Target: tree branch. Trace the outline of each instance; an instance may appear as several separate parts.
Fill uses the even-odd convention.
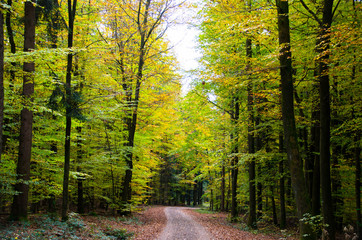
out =
[[[318,23],[321,27],[323,25],[322,22],[314,12],[305,4],[304,0],[300,0],[300,1],[303,6],[313,17]]]

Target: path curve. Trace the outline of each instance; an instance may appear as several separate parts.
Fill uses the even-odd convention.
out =
[[[208,233],[203,226],[196,222],[191,216],[181,210],[188,208],[182,207],[166,207],[165,212],[167,219],[167,224],[158,239],[159,240],[212,240],[211,234]]]

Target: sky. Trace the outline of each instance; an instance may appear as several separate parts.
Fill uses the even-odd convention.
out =
[[[197,36],[199,31],[194,25],[197,21],[197,9],[189,10],[191,9],[184,9],[180,8],[176,14],[178,15],[178,19],[176,24],[172,24],[167,30],[166,35],[170,42],[173,47],[172,50],[175,54],[180,65],[181,73],[183,77],[181,82],[182,84],[182,94],[185,95],[190,88],[191,78],[192,74],[188,71],[194,70],[198,68],[198,60],[201,55],[197,49]],[[189,2],[195,2],[198,0],[189,0]]]

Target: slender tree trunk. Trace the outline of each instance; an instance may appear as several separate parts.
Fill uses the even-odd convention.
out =
[[[84,212],[84,204],[83,189],[84,191],[83,184],[84,178],[80,176],[78,176],[77,180],[78,192],[77,190],[78,196],[77,207],[78,213],[83,214]],[[82,131],[82,127],[78,126],[80,127],[77,127],[78,136],[77,145],[77,164],[78,164],[77,168],[77,172],[81,172],[82,170],[80,166],[82,162],[83,155],[82,144],[81,135]]]
[[[20,193],[14,196],[11,212],[11,220],[27,219],[28,199],[29,186],[27,182],[30,180],[30,167],[32,143],[32,135],[33,113],[26,102],[21,112],[21,123],[19,141],[19,154],[17,166],[17,183],[14,190]],[[33,3],[29,1],[25,3],[25,16],[24,20],[25,24],[24,35],[24,51],[26,52],[35,49],[35,7]],[[31,63],[24,63],[23,68],[24,72],[23,83],[23,95],[27,101],[31,101],[31,97],[34,91],[33,74],[35,70],[35,65],[32,61]]]
[[[257,174],[256,178],[258,179],[256,186],[256,199],[257,211],[256,216],[257,218],[261,217],[262,213],[263,206],[262,205],[262,189],[263,189],[261,181],[262,177],[262,168],[261,164],[258,164],[256,167]],[[260,151],[262,148],[262,137],[259,129],[259,131],[258,135],[254,138],[255,142],[255,152]],[[255,126],[257,129],[260,124],[260,117],[259,113],[258,113],[255,119]]]
[[[16,52],[16,47],[14,37],[14,33],[12,29],[11,20],[11,15],[10,11],[7,11],[6,14],[6,21],[5,19],[6,24],[6,28],[10,46],[10,50],[12,54],[15,54]],[[11,87],[15,79],[15,71],[16,70],[12,69],[10,71],[10,75],[11,83],[10,85]],[[12,6],[12,0],[8,0],[7,3],[11,8]],[[16,66],[16,63],[12,62],[11,64],[13,68],[14,67]]]
[[[196,206],[197,204],[197,191],[198,193],[197,188],[197,182],[198,184],[197,180],[193,186],[193,206]]]
[[[228,212],[230,208],[230,201],[231,187],[232,183],[231,182],[231,171],[229,171],[228,178],[228,188],[226,202],[226,211]]]
[[[355,172],[355,185],[356,205],[356,213],[357,219],[356,223],[357,227],[357,232],[359,238],[361,235],[362,226],[361,207],[361,168],[360,159],[361,149],[359,145],[358,146],[359,140],[359,136],[356,136],[354,141],[356,145],[354,149]]]
[[[274,225],[278,225],[277,215],[276,208],[275,200],[274,195],[274,186],[271,185],[270,187],[271,193],[272,208],[273,222]]]
[[[335,225],[334,212],[331,188],[330,163],[330,88],[328,70],[329,72],[328,60],[329,60],[330,28],[332,21],[332,16],[333,0],[324,0],[323,17],[322,25],[320,31],[319,38],[322,39],[322,43],[317,48],[317,52],[322,55],[319,60],[319,77],[318,75],[320,86],[320,168],[321,188],[323,203],[322,207],[324,223],[328,225],[327,229],[328,233],[328,238],[331,240],[335,240]]]
[[[138,106],[140,98],[140,89],[143,76],[143,70],[145,59],[145,51],[147,36],[148,32],[147,31],[149,8],[152,0],[147,0],[145,4],[145,8],[144,13],[138,12],[138,14],[143,15],[143,19],[142,23],[138,22],[138,26],[140,37],[139,59],[138,62],[136,78],[135,94],[134,99],[130,98],[130,103],[132,107],[131,116],[127,121],[128,139],[126,144],[129,148],[128,152],[126,156],[126,161],[127,167],[123,184],[122,201],[125,206],[131,199],[132,194],[131,183],[132,179],[133,161],[133,155],[134,139],[136,130],[138,113]],[[129,212],[128,210],[124,210],[125,213]],[[140,7],[138,11],[142,11]],[[141,2],[138,4],[142,4]]]
[[[232,221],[236,221],[237,215],[238,217],[237,204],[237,187],[238,167],[238,163],[239,159],[238,156],[233,156],[232,160],[231,161],[231,182],[232,180],[231,187],[231,215]],[[236,93],[236,95],[233,100],[234,113],[232,117],[232,121],[235,128],[235,130],[239,119],[239,115],[240,111],[239,107],[239,100],[238,93]],[[239,150],[238,143],[239,145],[238,135],[238,131],[235,131],[235,132],[231,137],[233,144],[232,148],[232,152],[233,154],[237,154]]]
[[[257,178],[259,179],[257,185],[257,218],[261,217],[263,212],[263,186],[260,179],[261,179],[262,173],[262,168],[259,163],[257,170]]]
[[[278,24],[279,38],[280,54],[279,58],[280,64],[281,88],[282,92],[282,112],[283,118],[284,138],[286,143],[286,147],[288,160],[297,207],[297,215],[298,219],[301,219],[305,213],[310,213],[311,208],[310,205],[310,201],[307,188],[305,182],[302,163],[298,145],[294,111],[293,87],[292,70],[292,59],[290,45],[289,7],[288,1],[276,0],[276,4],[278,13]],[[302,239],[311,239],[313,238],[311,229],[305,224],[301,222],[300,225],[300,234]]]
[[[354,152],[355,172],[355,184],[356,206],[356,222],[358,239],[361,239],[362,231],[362,226],[361,203],[361,167],[360,156],[361,152],[360,139],[360,131],[359,133],[357,129],[356,135],[354,138],[354,143],[356,144],[354,148]],[[353,27],[354,28],[358,26],[358,8],[356,8],[356,4],[357,0],[353,0],[352,3],[353,8],[354,12],[353,11],[354,16]],[[357,63],[356,59],[356,55],[355,52],[353,56],[355,64],[353,64],[352,69],[352,80],[355,80],[356,76],[356,67]],[[355,111],[353,107],[352,112],[352,119],[356,118],[355,117]],[[352,102],[357,103],[352,98]]]
[[[198,204],[201,205],[202,205],[202,201],[203,189],[203,182],[201,179],[198,183]]]
[[[257,227],[256,214],[256,198],[255,175],[256,177],[255,168],[255,158],[253,157],[248,164],[249,180],[249,211],[248,226],[254,229],[258,228]],[[254,103],[252,89],[252,85],[251,80],[249,80],[247,89],[248,93],[248,112],[249,116],[248,125],[248,154],[255,154],[254,134],[252,133],[254,129],[253,105]],[[246,56],[249,60],[252,56],[251,39],[246,39]],[[248,59],[247,67],[246,71],[250,70],[250,63]]]
[[[67,62],[66,85],[66,100],[67,104],[66,111],[66,123],[65,144],[65,148],[64,169],[63,186],[62,213],[61,215],[64,222],[68,219],[67,213],[68,209],[69,193],[68,191],[69,185],[70,157],[71,139],[71,124],[72,120],[71,115],[72,108],[71,110],[72,93],[71,84],[72,74],[73,58],[73,54],[69,53],[67,57]],[[76,10],[77,0],[73,0],[73,5],[71,0],[68,0],[68,17],[69,21],[68,32],[68,47],[69,49],[73,47],[74,25],[75,16]]]
[[[222,165],[222,169],[221,186],[221,196],[220,211],[225,211],[225,206],[224,208],[225,204],[225,170],[224,161],[223,161]]]
[[[312,112],[312,121],[314,122],[312,127],[311,128],[311,140],[310,153],[312,156],[314,160],[313,180],[312,199],[312,214],[315,215],[319,215],[321,206],[320,201],[320,158],[318,153],[319,153],[320,132],[319,119],[320,117],[319,106],[318,109],[314,109]]]
[[[279,163],[279,169],[280,179],[279,184],[280,192],[280,227],[281,229],[285,229],[286,227],[286,217],[285,198],[285,187],[284,168],[284,160],[282,157]],[[279,134],[279,153],[283,153],[284,151],[283,135],[281,134]]]
[[[4,16],[2,11],[1,9],[0,16],[0,164],[1,162],[3,150],[3,130],[4,110]]]

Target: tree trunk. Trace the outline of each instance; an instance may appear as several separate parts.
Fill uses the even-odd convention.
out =
[[[231,166],[231,182],[232,180],[231,187],[231,215],[232,221],[236,221],[237,215],[238,217],[237,204],[237,186],[238,166],[238,162],[239,158],[236,155],[232,157]],[[235,130],[239,119],[239,111],[240,113],[239,104],[239,98],[236,92],[236,95],[233,100],[234,113],[232,117],[232,121],[235,128]],[[237,154],[239,150],[238,145],[238,132],[236,131],[231,137],[233,143],[232,150],[232,154]]]
[[[313,180],[312,199],[312,213],[314,216],[320,214],[320,210],[321,206],[320,201],[320,158],[319,154],[320,130],[319,122],[320,114],[318,106],[317,109],[312,110],[312,122],[314,122],[312,127],[311,128],[311,140],[310,153],[312,156],[314,160]]]
[[[329,72],[328,60],[329,60],[330,28],[332,21],[332,16],[333,0],[324,0],[323,15],[323,19],[322,24],[318,38],[321,39],[321,44],[317,48],[317,52],[322,55],[319,59],[319,68],[318,77],[320,85],[320,158],[320,170],[321,188],[323,204],[322,206],[324,223],[328,225],[327,229],[328,233],[328,238],[331,240],[335,240],[335,227],[334,212],[331,188],[330,163],[330,88],[328,70]]]
[[[278,24],[279,38],[280,54],[279,58],[280,64],[281,88],[282,92],[282,112],[283,118],[284,138],[286,143],[286,147],[292,183],[294,191],[297,207],[297,215],[298,219],[301,219],[305,213],[310,213],[310,201],[307,188],[305,182],[302,163],[298,145],[294,111],[292,68],[292,59],[290,45],[289,7],[288,1],[276,0],[276,4],[278,13]],[[311,239],[313,238],[311,229],[305,224],[301,222],[300,225],[300,235],[302,239]]]
[[[25,104],[21,112],[21,123],[19,141],[19,154],[17,166],[17,183],[14,190],[20,193],[14,196],[11,212],[11,220],[27,219],[28,199],[29,186],[28,182],[30,179],[30,167],[32,143],[32,133],[33,113],[29,108],[31,107]],[[24,38],[24,51],[26,52],[35,49],[35,7],[33,3],[29,1],[25,3],[25,16],[24,23],[25,21]],[[24,72],[23,81],[23,95],[26,100],[31,100],[31,96],[34,92],[33,73],[35,70],[35,65],[32,61],[31,63],[24,63],[23,68]]]
[[[257,218],[261,217],[263,212],[263,186],[261,182],[262,169],[260,165],[258,165],[257,170],[258,168],[257,174],[258,172],[257,176],[259,180],[257,184],[257,214]]]
[[[83,189],[83,184],[84,178],[80,176],[78,176],[77,181],[77,185],[78,189],[77,194],[78,195],[77,208],[78,213],[83,214],[84,212],[84,206]],[[82,132],[82,127],[78,126],[80,127],[77,127],[78,136],[77,145],[77,164],[78,164],[77,168],[77,172],[81,172],[82,170],[80,166],[82,162],[83,155],[82,146],[81,134]]]
[[[66,82],[65,87],[66,85],[66,100],[67,104],[66,111],[66,122],[65,145],[64,169],[63,186],[62,212],[61,216],[63,221],[66,221],[68,217],[67,214],[68,208],[69,194],[68,190],[69,184],[70,158],[71,139],[71,124],[72,120],[71,116],[72,106],[71,102],[72,100],[71,78],[73,62],[73,54],[69,53],[67,57],[67,65]],[[68,16],[69,20],[68,33],[68,47],[69,49],[73,47],[74,24],[76,9],[77,0],[73,0],[73,5],[71,0],[68,0]]]
[[[1,162],[3,150],[3,130],[4,110],[4,18],[2,10],[0,13],[0,164]]]
[[[284,166],[284,160],[282,157],[279,163],[279,169],[280,179],[279,184],[280,192],[280,229],[285,229],[286,227],[286,217],[285,198],[285,189]],[[281,134],[279,134],[279,153],[283,153],[284,151],[283,135]]]
[[[225,170],[224,161],[223,161],[222,165],[222,169],[221,186],[221,196],[220,211],[225,211],[225,206],[224,208],[225,204]]]
[[[197,204],[197,199],[198,199],[197,195],[198,191],[197,190],[197,186],[198,182],[196,181],[193,186],[193,206],[196,206]]]
[[[146,42],[148,37],[147,34],[150,33],[146,31],[148,23],[148,17],[151,0],[147,0],[145,4],[145,8],[144,13],[139,12],[138,14],[143,15],[143,22],[138,22],[138,26],[140,37],[140,44],[137,69],[136,80],[135,92],[134,99],[129,98],[130,102],[130,106],[134,106],[132,108],[131,115],[127,122],[128,138],[126,145],[129,148],[126,157],[126,161],[127,167],[123,184],[122,201],[123,204],[126,205],[130,202],[132,194],[131,183],[132,179],[133,161],[133,154],[134,140],[136,129],[137,124],[138,108],[140,97],[140,89],[143,76],[143,70],[145,59],[146,46]],[[125,210],[125,214],[130,211]],[[140,7],[138,11],[141,11],[141,7]]]
[[[272,209],[273,220],[273,224],[277,226],[278,224],[277,216],[276,207],[274,196],[274,186],[271,185],[270,187],[271,193]]]
[[[355,184],[356,206],[356,220],[358,240],[359,239],[361,238],[362,230],[362,226],[361,205],[361,165],[360,160],[361,148],[359,144],[360,142],[360,134],[358,131],[354,139],[354,142],[356,145],[354,149],[355,172]],[[355,28],[358,23],[358,10],[356,7],[356,1],[358,0],[354,0],[352,1],[354,12],[354,17],[353,28],[354,26]],[[352,80],[354,80],[356,76],[356,64],[354,64],[352,68]],[[356,118],[355,117],[354,114],[354,110],[353,108],[352,115],[352,119]],[[354,60],[356,63],[356,55],[354,52]],[[351,101],[355,103],[357,102],[355,101]]]
[[[359,142],[359,136],[356,136],[354,141],[356,145],[354,149],[355,172],[355,185],[356,205],[356,215],[357,219],[356,223],[357,227],[357,232],[359,238],[361,235],[362,220],[361,213],[361,171],[360,156],[361,150],[358,144]]]
[[[256,220],[256,201],[255,172],[255,160],[253,156],[249,161],[248,165],[249,179],[249,211],[248,226],[254,229],[258,228],[257,227]],[[248,123],[248,154],[255,154],[254,134],[252,133],[254,129],[253,105],[254,99],[253,101],[252,84],[250,79],[247,86],[248,98],[248,104],[247,102],[249,116]],[[246,56],[249,60],[252,56],[251,39],[246,39]],[[250,70],[250,63],[248,59],[246,70]]]

